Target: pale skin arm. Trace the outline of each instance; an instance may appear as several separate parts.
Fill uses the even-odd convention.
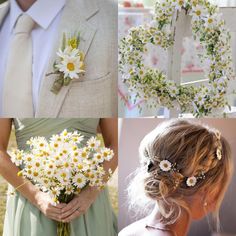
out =
[[[60,221],[60,213],[63,206],[62,204],[58,206],[54,206],[53,203],[48,194],[42,192],[34,186],[31,182],[27,181],[20,176],[19,178],[17,174],[20,169],[11,162],[10,157],[7,153],[7,149],[11,131],[12,123],[12,119],[0,119],[0,175],[10,184],[15,188],[19,188],[16,190],[23,196],[31,203],[39,209],[44,215],[53,220]]]
[[[87,187],[69,203],[62,210],[61,220],[64,222],[69,222],[77,218],[86,213],[89,208],[96,199],[98,196],[101,190],[99,190],[95,187]],[[110,168],[111,169],[113,173],[117,167],[118,163],[118,136],[117,119],[101,119],[100,122],[100,128],[105,144],[105,146],[114,150],[115,155],[112,159],[112,160],[108,162],[104,162],[103,167],[107,172]],[[105,177],[105,182],[107,182],[108,178],[107,179],[108,176]],[[79,209],[79,211],[76,210]]]

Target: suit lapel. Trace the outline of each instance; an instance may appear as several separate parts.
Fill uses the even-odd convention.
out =
[[[9,2],[5,2],[7,3],[1,4],[0,9],[0,29],[3,23],[4,19],[6,16],[10,8]]]
[[[81,36],[80,50],[84,52],[86,56],[96,32],[96,28],[92,27],[89,21],[98,11],[96,0],[81,0],[77,2],[74,0],[68,0],[63,11],[62,17],[57,37],[57,41],[53,50],[52,55],[49,61],[49,66],[46,74],[53,72],[53,65],[57,57],[56,54],[58,50],[62,44],[62,39],[63,33],[69,33],[80,32]],[[36,112],[35,117],[58,117],[61,107],[70,88],[72,83],[67,86],[63,86],[59,93],[56,95],[50,91],[54,81],[58,77],[55,75],[50,75],[52,76],[47,76],[42,80],[39,98],[39,103]]]

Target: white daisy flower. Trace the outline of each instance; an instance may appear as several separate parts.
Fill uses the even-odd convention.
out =
[[[209,15],[204,19],[205,23],[205,26],[209,28],[213,28],[217,26],[219,23],[221,19],[221,16],[218,14],[214,14],[216,15]]]
[[[58,188],[52,188],[50,192],[52,196],[54,196],[55,197],[60,195],[60,189]]]
[[[102,148],[101,153],[104,159],[104,160],[109,161],[113,158],[114,154],[113,150],[112,150],[108,148]]]
[[[88,159],[89,158],[89,154],[90,154],[88,150],[86,149],[88,148],[81,148],[83,149],[79,149],[78,152],[79,157],[83,159]],[[74,153],[74,154],[75,155],[77,152]]]
[[[65,194],[70,195],[74,193],[74,189],[72,185],[67,185],[69,186],[66,186],[65,190]]]
[[[16,150],[12,152],[10,156],[11,156],[11,160],[14,164],[15,163],[16,166],[20,166],[21,165],[23,161],[23,157],[24,155],[23,151]]]
[[[84,175],[80,173],[78,173],[73,177],[73,181],[76,186],[81,189],[86,185],[86,179]]]
[[[197,96],[194,98],[194,100],[199,106],[203,105],[205,101],[204,96],[203,94],[199,93],[195,95]]]
[[[94,160],[99,163],[100,163],[104,162],[104,158],[103,155],[102,155],[99,153],[95,153],[94,156]]]
[[[193,176],[191,177],[189,177],[186,182],[186,183],[188,187],[192,187],[196,185],[197,181],[197,178]]]
[[[92,149],[96,149],[101,145],[101,141],[97,139],[97,138],[93,136],[93,137],[90,138],[87,142],[88,147]]]
[[[58,54],[62,60],[61,59],[60,63],[56,64],[56,68],[58,68],[60,72],[63,72],[65,78],[69,77],[71,79],[78,79],[80,74],[85,72],[84,67],[83,57],[79,51],[78,49],[74,49],[70,52],[67,52],[70,50],[66,49],[65,50],[64,52],[60,51]]]
[[[217,155],[217,159],[220,160],[222,159],[222,153],[220,148],[217,148],[216,155]]]
[[[180,9],[184,6],[185,2],[184,0],[177,0],[175,4],[177,4],[175,6],[176,10],[182,10]]]
[[[75,57],[80,54],[79,53],[80,51],[78,49],[70,47],[71,46],[67,46],[64,50],[63,52],[60,48],[59,51],[57,53],[58,56],[63,60],[68,57]]]
[[[203,15],[204,17],[207,13],[207,10],[204,6],[198,5],[195,7],[193,7],[191,14],[192,15],[194,20],[197,19],[202,18]]]
[[[221,134],[220,131],[217,130],[216,132],[215,130],[215,134],[218,140],[222,139],[221,138]]]
[[[172,166],[171,162],[170,162],[167,160],[162,160],[159,165],[160,169],[165,172],[167,172],[171,170]]]

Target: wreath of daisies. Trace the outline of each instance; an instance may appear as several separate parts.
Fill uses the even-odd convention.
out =
[[[156,107],[159,105],[169,108],[177,108],[182,112],[188,112],[193,113],[196,117],[208,115],[229,106],[226,96],[229,80],[234,79],[234,72],[232,62],[232,54],[230,44],[231,36],[219,11],[220,8],[206,0],[158,0],[155,5],[155,11],[153,20],[151,23],[131,28],[127,36],[121,40],[119,48],[119,55],[120,71],[122,75],[123,82],[128,86],[129,92],[134,93],[136,98],[144,100],[149,107]],[[162,47],[164,49],[170,48],[174,42],[174,34],[171,30],[173,15],[181,11],[186,11],[186,14],[192,15],[191,25],[194,40],[200,44],[203,49],[199,56],[201,61],[205,67],[204,69],[206,77],[209,81],[208,85],[196,87],[192,86],[188,87],[177,84],[167,78],[166,74],[162,71],[149,67],[144,64],[144,55],[147,51],[148,44]]]

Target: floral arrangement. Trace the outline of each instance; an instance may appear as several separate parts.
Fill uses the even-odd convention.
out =
[[[26,143],[30,146],[28,151],[23,151],[17,149],[13,151],[11,157],[13,162],[22,169],[17,175],[22,176],[28,180],[33,182],[41,191],[49,193],[55,203],[67,203],[72,200],[75,194],[79,194],[82,189],[87,186],[94,186],[102,189],[105,185],[104,180],[105,175],[111,176],[111,170],[107,174],[102,165],[103,161],[109,161],[113,158],[114,154],[112,150],[105,147],[101,147],[101,143],[96,137],[92,137],[87,141],[86,145],[82,145],[83,136],[76,132],[69,132],[65,129],[61,134],[52,136],[48,142],[45,137],[33,137]],[[70,236],[70,231],[69,224],[58,222],[58,226],[57,230],[58,236]]]
[[[58,56],[58,60],[54,63],[54,72],[46,75],[57,74],[60,76],[54,81],[51,91],[56,94],[60,91],[63,86],[68,86],[72,80],[77,79],[79,79],[81,75],[85,74],[84,54],[83,52],[79,50],[80,42],[80,34],[76,35],[76,34],[68,37],[65,33],[63,35],[62,46],[57,53]]]
[[[158,0],[155,5],[155,11],[153,21],[149,24],[131,28],[127,36],[121,40],[119,48],[119,56],[120,70],[122,75],[123,81],[128,87],[130,92],[135,94],[136,98],[144,100],[149,107],[156,107],[159,105],[169,108],[177,108],[181,113],[186,112],[193,113],[196,117],[209,115],[219,110],[223,110],[226,106],[230,107],[226,97],[228,86],[228,82],[235,77],[233,69],[230,42],[231,38],[218,7],[212,4],[207,0]],[[207,86],[196,87],[192,86],[188,87],[179,85],[168,79],[166,74],[162,71],[148,67],[144,63],[144,55],[147,51],[148,44],[159,46],[166,50],[174,44],[174,33],[171,29],[173,17],[175,13],[179,14],[180,11],[184,11],[188,14],[192,16],[191,24],[194,40],[200,44],[203,49],[199,56],[204,66],[205,75],[209,82]]]

